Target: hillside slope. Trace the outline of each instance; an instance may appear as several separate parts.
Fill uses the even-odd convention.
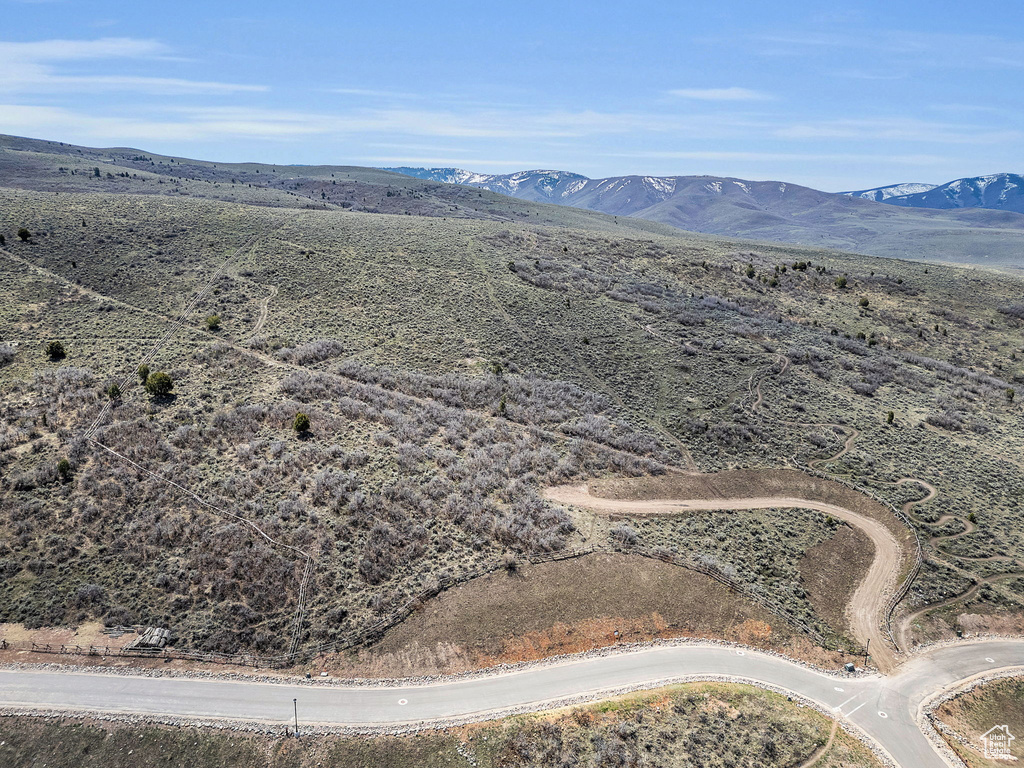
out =
[[[789,183],[705,176],[677,177],[628,176],[592,179],[561,171],[532,171],[490,176],[449,169],[393,169],[423,177],[496,190],[515,197],[589,209],[615,215],[648,219],[689,231],[776,242],[785,242],[855,251],[880,256],[998,266],[1024,267],[1024,217],[1008,210],[927,210],[908,206],[897,208],[899,197],[886,198],[888,205],[861,197],[828,193]]]
[[[420,180],[384,170],[351,166],[283,166],[252,163],[221,163],[159,155],[134,148],[94,148],[0,134],[0,187],[46,192],[155,195],[165,197],[202,199],[277,207],[503,221],[530,221],[534,223],[600,229],[614,228],[666,233],[664,226],[640,221],[615,223],[613,218],[591,212],[543,206],[488,191]]]
[[[768,606],[791,631],[806,625],[836,648],[852,646],[845,629],[816,608],[825,599],[801,571],[807,553],[829,549],[838,522],[810,509],[781,509],[611,521],[545,500],[545,487],[594,479],[748,467],[809,466],[866,487],[898,507],[909,505],[927,557],[907,602],[908,610],[964,594],[972,633],[1021,614],[1018,584],[1024,540],[1024,420],[1024,311],[1020,281],[1010,276],[787,245],[755,244],[686,234],[645,221],[521,201],[470,217],[373,213],[306,207],[310,198],[284,194],[276,204],[255,205],[176,194],[61,191],[55,183],[128,184],[143,172],[111,164],[111,177],[53,173],[46,191],[0,188],[0,572],[0,620],[39,628],[101,620],[169,626],[179,647],[266,654],[359,638],[414,599],[523,558],[628,542],[646,552],[695,557]],[[171,394],[151,393],[141,385],[140,361],[173,379]],[[953,634],[959,613],[952,620],[920,618],[914,631]],[[925,493],[901,478],[917,478],[938,490],[936,498],[913,508]],[[192,180],[195,189],[229,190],[230,183]],[[454,186],[448,191],[486,200],[489,192]],[[165,188],[176,168],[143,183]],[[310,417],[309,432],[295,429],[299,412]]]

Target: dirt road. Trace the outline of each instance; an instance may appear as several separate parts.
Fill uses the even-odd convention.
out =
[[[889,672],[896,664],[895,653],[887,641],[881,626],[889,598],[897,585],[902,559],[901,546],[887,527],[879,521],[836,505],[808,499],[775,496],[728,499],[661,499],[628,501],[595,496],[585,484],[552,487],[545,492],[546,498],[557,503],[585,508],[604,514],[617,513],[632,515],[672,514],[684,511],[720,511],[774,508],[796,508],[820,511],[842,520],[864,533],[874,545],[875,554],[867,574],[855,592],[846,611],[851,630],[855,638],[866,645],[870,639],[872,657],[882,672]]]

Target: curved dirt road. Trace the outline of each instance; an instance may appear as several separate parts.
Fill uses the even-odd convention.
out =
[[[546,498],[557,503],[585,508],[602,513],[619,513],[633,515],[671,514],[689,510],[708,511],[721,511],[775,508],[794,508],[811,509],[829,514],[848,523],[865,534],[874,546],[875,554],[867,574],[855,592],[847,609],[850,628],[857,640],[866,645],[871,640],[872,657],[882,672],[889,672],[896,665],[896,657],[884,634],[881,625],[889,598],[898,580],[902,559],[901,548],[892,533],[881,522],[836,505],[814,500],[788,497],[768,497],[706,500],[702,499],[662,499],[629,501],[593,496],[586,485],[555,486],[544,492]]]

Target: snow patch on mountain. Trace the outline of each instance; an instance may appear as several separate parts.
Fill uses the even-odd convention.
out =
[[[904,183],[863,190],[840,193],[850,196],[880,202],[886,201],[890,198],[922,193],[935,189],[937,185],[924,183]]]
[[[675,193],[677,179],[673,177],[666,178],[645,176],[642,181],[646,186],[665,198]]]

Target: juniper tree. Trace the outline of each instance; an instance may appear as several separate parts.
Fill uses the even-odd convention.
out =
[[[66,350],[60,341],[55,340],[49,342],[46,347],[46,354],[53,360],[58,360],[66,358]]]
[[[170,394],[173,388],[173,381],[167,373],[159,371],[148,375],[145,384],[146,391],[155,397],[162,397]]]

